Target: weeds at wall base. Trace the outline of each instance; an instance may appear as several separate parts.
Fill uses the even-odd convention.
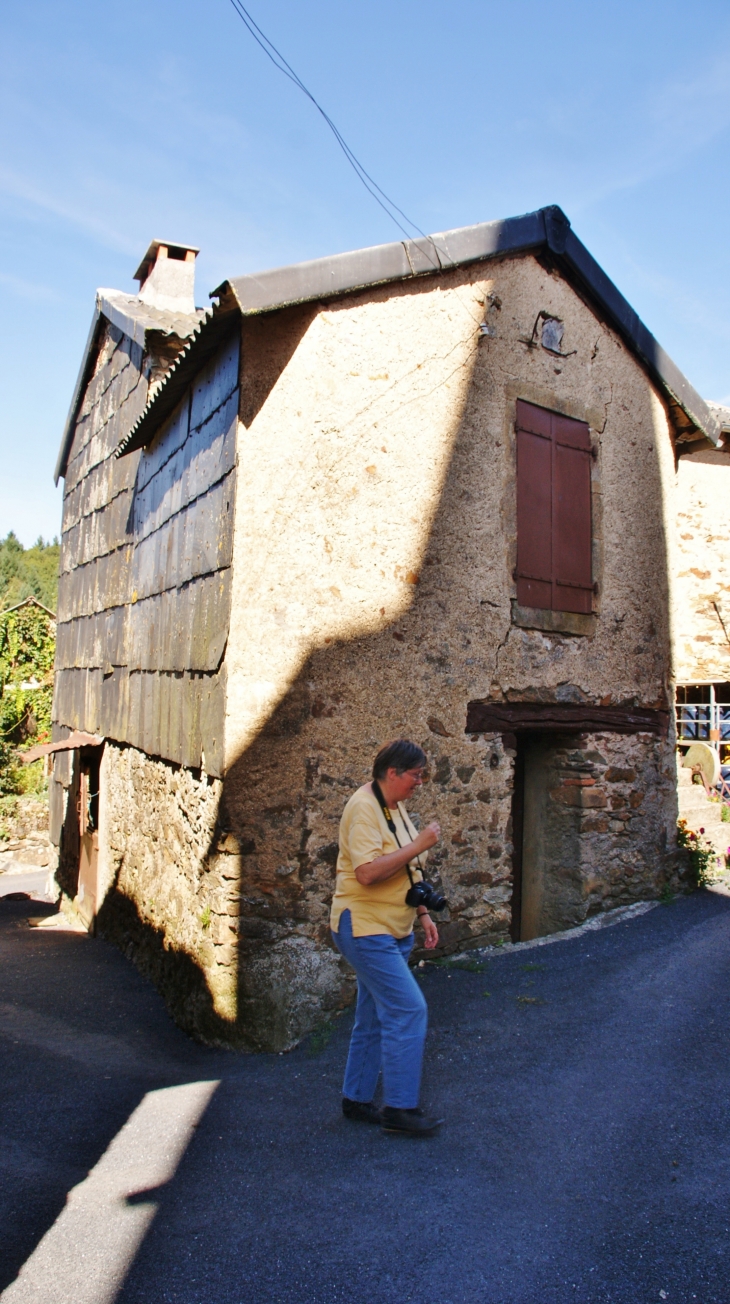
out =
[[[335,1013],[333,1017],[326,1019],[316,1026],[306,1039],[305,1046],[305,1054],[312,1059],[322,1053],[328,1045],[336,1029],[336,1019],[344,1013],[344,1009]]]

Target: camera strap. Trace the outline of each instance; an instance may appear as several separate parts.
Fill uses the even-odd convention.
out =
[[[391,812],[386,803],[377,779],[372,779],[372,789],[380,806],[387,825],[395,839],[398,847],[402,850],[402,845],[399,840],[395,824],[392,818]],[[411,887],[415,886],[410,866],[410,862],[406,862],[406,869]],[[415,857],[417,863],[420,871],[423,875],[423,870],[420,861],[420,857]],[[407,826],[401,811],[401,817],[407,832]]]

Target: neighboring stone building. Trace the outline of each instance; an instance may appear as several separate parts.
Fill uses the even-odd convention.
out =
[[[161,252],[137,300],[103,291],[57,468],[65,485],[55,712],[57,744],[79,729],[89,736],[56,755],[54,810],[65,898],[78,900],[79,821],[96,836],[95,925],[153,976],[176,1018],[196,1035],[253,1047],[285,1048],[349,996],[350,980],[326,935],[339,815],[384,740],[405,733],[427,748],[433,774],[418,803],[422,816],[440,818],[445,836],[430,863],[451,904],[441,935],[447,950],[506,937],[529,937],[580,922],[589,914],[660,892],[677,878],[671,614],[676,461],[683,449],[714,449],[721,423],[666,356],[555,209],[224,282],[206,315],[155,308],[171,265]]]
[[[702,444],[688,447],[677,464],[677,495],[676,585],[674,596],[675,651],[680,757],[698,740],[715,750],[715,778],[719,778],[719,765],[728,766],[730,758],[730,409],[710,404],[720,428],[721,444],[714,449]],[[680,770],[679,811],[692,830],[702,829],[723,863],[724,858],[730,868],[730,826],[720,805],[708,801],[702,785],[692,786],[690,773]],[[722,790],[727,801],[728,786]]]
[[[695,451],[691,448],[679,459],[677,477],[677,577],[675,611],[676,631],[676,677],[679,684],[721,683],[730,689],[730,409],[709,404],[720,428],[721,443],[715,449],[702,442]]]

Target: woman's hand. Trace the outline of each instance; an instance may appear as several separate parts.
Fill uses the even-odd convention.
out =
[[[364,886],[383,881],[395,875],[408,863],[433,846],[439,841],[441,833],[440,825],[434,821],[421,831],[415,839],[403,847],[379,857],[356,868],[355,875],[358,882]]]
[[[437,928],[435,924],[428,913],[419,914],[419,923],[424,933],[424,944],[426,949],[434,949],[438,943],[439,937]]]
[[[418,848],[417,854],[430,849],[440,840],[441,832],[439,822],[433,821],[422,830],[415,840],[415,844]]]

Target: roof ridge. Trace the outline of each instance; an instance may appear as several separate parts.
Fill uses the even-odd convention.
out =
[[[212,351],[211,342],[199,343],[210,332],[216,333],[216,313],[233,302],[242,316],[256,315],[300,303],[329,299],[384,284],[437,275],[471,263],[542,250],[553,266],[594,305],[639,360],[679,416],[679,438],[705,437],[713,444],[719,443],[719,420],[647,328],[640,317],[574,233],[568,218],[559,206],[553,205],[520,216],[468,226],[412,240],[399,241],[298,263],[224,281],[210,296],[222,300],[209,319],[200,322],[171,368],[159,382],[132,429],[117,448],[118,457],[144,445],[177,404],[194,369],[190,363],[196,350],[203,347],[206,361]]]
[[[31,594],[21,601],[10,607],[0,610],[0,618],[18,610],[26,605],[32,603],[39,607],[56,621],[58,615],[40,601],[36,596]]]
[[[232,314],[257,315],[299,303],[330,299],[385,284],[437,275],[476,262],[543,251],[544,257],[598,310],[642,364],[674,410],[681,440],[705,436],[713,445],[719,442],[720,420],[715,410],[705,402],[660,345],[629,303],[572,230],[569,219],[559,206],[551,205],[520,216],[462,227],[412,240],[399,241],[292,264],[224,281],[209,296],[220,301],[211,308],[196,310],[196,319],[178,356],[150,390],[143,411],[115,451],[117,457],[144,445],[177,405],[195,370],[205,363],[223,338]],[[97,297],[97,316],[105,308],[122,316],[121,306]],[[55,477],[64,474],[69,445],[63,443]],[[83,365],[64,438],[69,439],[69,424],[75,411],[83,376]],[[141,321],[129,321],[131,329],[144,337]],[[88,355],[96,325],[95,318],[87,347]]]
[[[210,312],[210,308],[196,308],[192,314],[179,313],[166,309],[157,309],[141,300],[138,296],[114,289],[102,287],[96,290],[94,311],[71,403],[65,425],[54,474],[55,484],[66,472],[67,462],[73,440],[76,421],[84,390],[89,382],[103,319],[120,330],[144,349],[147,331],[185,339],[196,330]],[[180,334],[180,327],[187,324],[191,327],[184,334]]]

